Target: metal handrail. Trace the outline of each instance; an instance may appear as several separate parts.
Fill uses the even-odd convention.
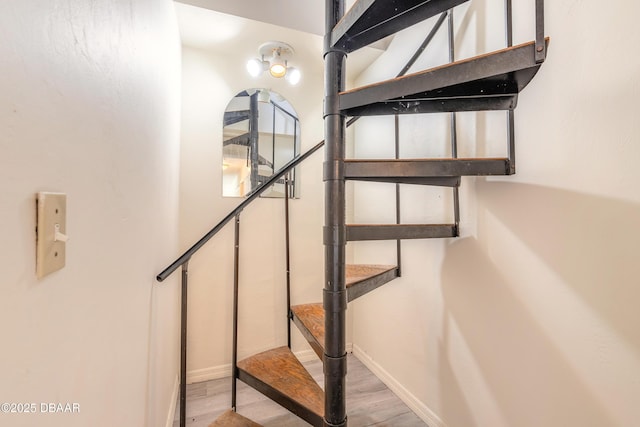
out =
[[[273,175],[262,185],[258,187],[247,195],[244,201],[240,204],[182,255],[157,275],[156,280],[162,282],[169,276],[179,267],[186,262],[203,246],[229,222],[250,204],[254,200],[268,188],[276,182],[292,169],[300,164],[323,146],[325,142],[323,140],[303,154],[294,158]]]

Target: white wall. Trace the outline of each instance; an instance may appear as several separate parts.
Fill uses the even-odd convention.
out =
[[[432,426],[637,426],[637,398],[640,394],[640,323],[638,275],[640,196],[635,185],[640,179],[637,161],[640,157],[638,110],[640,59],[634,52],[640,38],[636,18],[640,5],[616,0],[605,5],[591,0],[577,2],[546,2],[547,34],[552,38],[548,57],[539,74],[520,97],[516,115],[518,174],[509,178],[464,179],[462,190],[462,237],[454,240],[404,242],[404,277],[350,305],[354,320],[354,345],[358,354],[411,403]],[[502,1],[476,1],[458,10],[456,40],[459,58],[502,47]],[[460,114],[461,155],[504,155],[504,113]],[[447,116],[402,117],[403,156],[446,156]],[[405,222],[442,221],[451,213],[439,207],[451,203],[447,192],[407,188],[403,189]],[[391,77],[395,71],[382,64],[405,62],[431,26],[421,25],[398,36],[386,54],[360,78],[360,84]],[[392,154],[393,121],[366,119],[356,128],[356,154],[365,158]],[[355,218],[360,221],[393,221],[392,190],[371,185],[355,188]],[[393,242],[356,245],[355,257],[358,262],[393,262]],[[532,39],[532,10],[522,2],[516,2],[516,42]],[[419,65],[426,66],[446,61],[446,51],[435,51]]]
[[[0,354],[0,402],[26,403],[74,403],[80,404],[80,414],[0,414],[1,426],[164,426],[169,413],[178,364],[177,289],[173,279],[159,286],[153,278],[177,251],[177,230],[179,103],[179,40],[171,1],[41,1],[0,2],[0,130],[0,221],[4,244],[0,248],[0,322],[2,326],[2,350]],[[39,191],[67,192],[67,267],[38,281],[35,275],[35,194]]]
[[[225,22],[229,26],[258,34],[248,54],[228,47],[235,42],[211,40],[208,45],[195,47],[183,45],[183,93],[180,202],[181,222],[181,246],[185,251],[243,200],[222,197],[222,127],[224,110],[231,99],[242,90],[257,87],[266,87],[284,96],[296,110],[301,122],[302,152],[306,151],[323,139],[322,104],[323,90],[321,38],[271,25],[236,18]],[[284,220],[284,199],[258,199],[241,216],[241,243],[239,356],[243,357],[278,346],[286,345],[286,318]],[[231,358],[233,275],[233,221],[215,237],[189,263],[189,310],[188,361],[189,381],[197,381],[229,374]],[[301,198],[290,202],[291,230],[292,302],[296,304],[322,301],[323,271],[322,225],[323,219],[322,150],[304,163],[300,169]],[[295,87],[266,75],[254,80],[245,71],[246,61],[265,40],[280,40],[291,43],[299,54],[317,55],[317,67],[306,66],[303,70],[303,81]],[[311,351],[301,336],[294,332],[294,351]]]

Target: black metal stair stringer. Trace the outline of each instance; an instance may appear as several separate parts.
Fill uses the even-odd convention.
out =
[[[459,176],[435,177],[420,177],[400,176],[396,174],[377,174],[377,176],[363,175],[356,174],[352,172],[350,176],[345,176],[345,179],[358,181],[381,182],[403,184],[421,185],[456,188],[460,186],[461,180]]]
[[[387,240],[410,239],[419,239],[442,238],[457,237],[458,233],[456,224],[356,224],[351,224],[346,226],[347,241]]]
[[[251,114],[250,110],[241,110],[237,111],[228,111],[224,113],[223,125],[228,126],[249,119]]]
[[[358,0],[332,30],[331,35],[331,47],[349,53],[375,42],[395,33],[452,8],[469,0]]]
[[[435,158],[433,159],[413,159],[367,160],[359,159],[345,160],[345,178],[353,180],[367,179],[372,180],[384,180],[423,179],[443,180],[442,184],[446,183],[445,179],[458,180],[460,176],[472,176],[511,175],[511,170],[509,158]]]
[[[350,302],[390,282],[399,277],[399,269],[397,266],[381,265],[346,265],[347,277],[347,301]],[[363,268],[365,271],[365,278],[358,274]],[[368,273],[367,270],[373,272],[374,274]]]
[[[534,41],[463,60],[458,61],[416,73],[343,92],[339,95],[341,111],[350,116],[415,113],[497,110],[513,110],[517,104],[517,96],[533,78],[542,65],[535,58],[536,49]]]
[[[250,144],[250,135],[249,133],[245,133],[228,139],[224,141],[223,142],[223,147],[234,145],[244,146],[248,147]]]

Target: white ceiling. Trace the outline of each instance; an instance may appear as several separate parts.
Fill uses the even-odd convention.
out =
[[[258,45],[271,40],[278,40],[291,44],[295,51],[295,58],[290,62],[302,70],[323,70],[322,58],[324,25],[324,0],[175,0],[176,12],[183,44],[223,54],[233,49],[234,53],[249,58],[257,56]],[[362,49],[349,55],[347,71],[349,79],[355,77],[381,54],[387,44],[382,43],[375,46]],[[349,0],[348,5],[355,0]]]
[[[319,0],[194,0],[177,0],[177,1],[207,9],[276,25],[318,35],[324,35],[324,14],[325,0]]]

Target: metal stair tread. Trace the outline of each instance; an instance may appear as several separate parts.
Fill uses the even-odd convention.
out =
[[[262,427],[261,425],[237,413],[232,410],[227,410],[211,424],[207,427]]]
[[[405,173],[401,174],[378,174],[376,175],[354,174],[352,170],[352,175],[345,175],[345,179],[359,181],[381,182],[390,183],[403,184],[420,185],[446,187],[456,188],[460,186],[461,180],[459,176],[447,176],[443,177],[423,176],[412,176]]]
[[[428,178],[443,177],[456,178],[462,176],[508,175],[512,173],[511,163],[508,158],[431,158],[427,159],[352,159],[344,161],[345,179],[358,180],[364,179],[373,180],[387,181],[395,180],[399,181],[410,178]]]
[[[223,147],[225,147],[231,145],[249,146],[250,144],[250,133],[247,132],[242,134],[223,141]]]
[[[238,362],[238,378],[244,382],[262,393],[313,425],[322,425],[322,419],[324,415],[324,392],[288,347],[284,346],[262,352]]]
[[[237,111],[228,111],[224,113],[223,124],[225,126],[233,125],[242,121],[250,119],[250,110],[239,110]]]
[[[469,0],[361,0],[357,0],[337,24],[331,32],[331,46],[349,53],[375,42],[417,23],[436,15],[465,2]]]
[[[353,116],[386,114],[458,111],[475,111],[491,109],[513,109],[516,105],[517,95],[534,77],[542,63],[537,63],[535,59],[535,41],[526,43],[446,64],[422,71],[341,92],[339,96],[340,109],[346,114]]]
[[[458,233],[456,224],[347,224],[347,241],[386,240],[411,239],[419,239],[442,238],[457,237]]]

